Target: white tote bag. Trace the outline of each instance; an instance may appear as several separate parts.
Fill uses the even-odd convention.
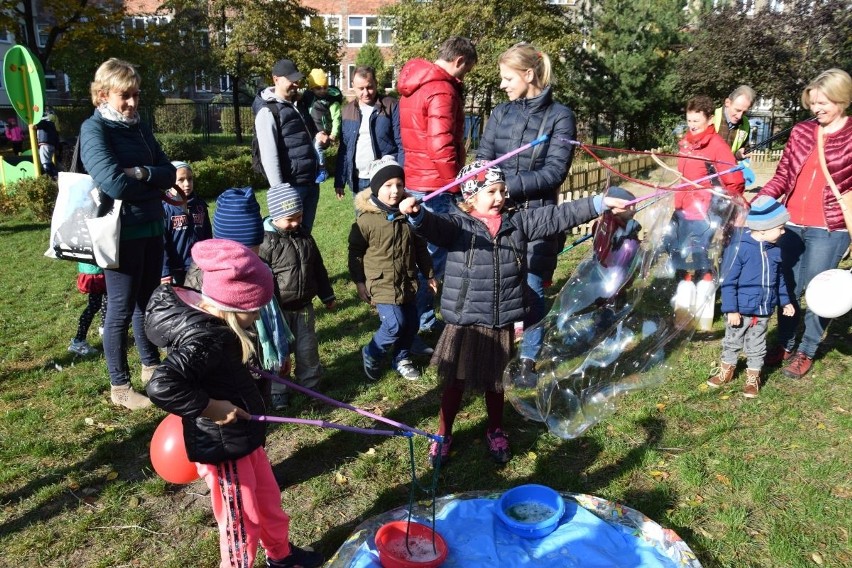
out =
[[[50,245],[45,255],[49,257],[88,263],[111,269],[118,268],[118,243],[120,236],[120,222],[121,200],[100,201],[103,196],[96,188],[93,180],[89,175],[69,172],[60,172],[58,180],[59,189],[52,217],[50,239]]]

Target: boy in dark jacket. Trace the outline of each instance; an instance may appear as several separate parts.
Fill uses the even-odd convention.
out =
[[[171,161],[176,169],[176,185],[184,192],[187,201],[183,206],[163,201],[164,217],[164,257],[161,283],[172,283],[183,287],[187,271],[192,263],[191,248],[197,242],[212,238],[212,228],[206,201],[194,194],[193,172],[189,164],[182,161]]]
[[[376,307],[381,321],[380,327],[371,340],[362,350],[364,372],[371,381],[380,379],[379,364],[387,352],[393,348],[393,366],[404,379],[413,380],[420,378],[420,373],[414,366],[409,357],[413,341],[419,328],[415,298],[418,287],[418,269],[433,289],[437,289],[432,263],[425,240],[415,234],[403,215],[399,213],[398,204],[405,197],[403,168],[391,157],[387,156],[371,164],[370,186],[356,195],[356,208],[358,215],[349,235],[349,268],[351,277],[362,300]]]
[[[745,351],[747,359],[746,383],[742,394],[748,398],[757,398],[760,387],[760,376],[766,352],[766,337],[768,322],[777,305],[781,305],[783,316],[792,316],[795,312],[786,283],[781,276],[781,251],[775,244],[784,233],[784,224],[791,218],[785,206],[769,196],[759,196],[752,203],[745,223],[749,231],[744,231],[737,247],[729,245],[724,254],[723,265],[729,269],[721,285],[722,310],[727,316],[719,373],[709,379],[706,383],[713,389],[732,381],[740,351]]]
[[[323,371],[319,358],[318,345],[315,328],[315,316],[312,301],[316,295],[329,311],[334,309],[336,300],[322,257],[314,239],[300,227],[304,210],[298,192],[287,183],[271,187],[267,195],[267,200],[270,216],[264,220],[264,238],[257,255],[272,268],[275,281],[275,291],[286,323],[295,338],[295,343],[292,349],[295,357],[295,380],[304,387],[314,389],[319,385]],[[286,389],[278,383],[272,385],[272,405],[278,411],[287,405]]]

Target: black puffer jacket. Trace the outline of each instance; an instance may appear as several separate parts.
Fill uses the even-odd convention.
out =
[[[456,325],[478,325],[497,328],[505,327],[524,319],[527,310],[526,295],[526,254],[528,241],[545,237],[568,230],[598,216],[591,197],[558,205],[504,213],[501,226],[495,238],[491,236],[483,222],[454,207],[447,217],[434,215],[424,209],[410,219],[417,232],[436,245],[447,248],[448,252],[441,302],[441,312],[445,322]]]
[[[201,298],[197,293],[163,284],[155,290],[147,307],[145,328],[148,338],[158,347],[169,347],[170,352],[154,373],[146,389],[151,401],[159,407],[182,418],[187,455],[191,461],[213,464],[246,456],[265,443],[266,426],[263,422],[242,420],[222,426],[200,416],[211,399],[227,400],[254,415],[265,414],[263,399],[254,379],[242,361],[240,342],[224,321],[189,305],[177,294],[184,294],[188,301],[196,301]]]
[[[573,145],[566,141],[576,139],[575,115],[571,109],[553,100],[551,88],[547,87],[539,96],[528,99],[524,98],[498,105],[488,120],[477,153],[477,159],[492,160],[536,139],[540,133],[549,135],[549,140],[502,162],[500,166],[506,177],[506,184],[510,197],[521,208],[533,208],[557,203],[559,189],[566,178],[573,159]],[[557,239],[555,237],[530,243],[528,250],[528,264],[531,271],[547,280],[551,278],[556,265],[556,256],[559,251]],[[542,120],[546,121],[542,130]]]
[[[268,217],[264,222],[264,239],[257,254],[271,269],[274,275],[276,296],[282,310],[291,311],[301,310],[312,302],[316,295],[324,305],[336,300],[319,248],[311,235],[306,233],[300,228],[294,231],[278,231]]]

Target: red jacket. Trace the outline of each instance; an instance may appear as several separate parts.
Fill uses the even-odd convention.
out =
[[[758,195],[766,195],[779,199],[787,199],[795,187],[797,178],[812,152],[817,152],[817,133],[818,125],[811,121],[798,123],[792,131],[774,175],[770,181],[761,189]],[[841,194],[852,190],[852,129],[852,119],[847,117],[846,123],[842,129],[828,137],[825,143],[825,155],[828,169]],[[841,209],[830,188],[827,184],[823,191],[822,205],[828,229],[833,230],[846,229]]]
[[[404,168],[406,187],[418,191],[429,192],[441,187],[454,180],[465,161],[465,153],[463,141],[464,123],[462,83],[434,63],[421,59],[414,59],[405,64],[400,72],[397,84],[398,90],[402,96],[399,102],[400,131],[404,153]],[[458,185],[450,191],[459,192]]]
[[[683,157],[678,159],[678,170],[686,180],[698,180],[711,174],[711,166],[716,173],[728,170],[737,165],[737,161],[725,140],[717,134],[714,127],[710,124],[705,131],[693,137],[688,133],[679,142],[679,152]],[[701,191],[678,191],[675,195],[675,208],[683,210],[685,219],[697,220],[706,218],[712,196],[711,192]],[[745,188],[744,176],[740,170],[697,183],[701,186],[709,188],[721,183],[730,194],[742,195]]]

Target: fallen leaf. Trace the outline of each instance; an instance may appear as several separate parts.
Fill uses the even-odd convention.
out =
[[[650,475],[656,479],[661,480],[669,479],[670,475],[668,472],[658,470],[652,470],[651,472],[650,470]]]
[[[84,419],[85,424],[91,426],[95,424],[94,419],[88,417]]]
[[[376,452],[375,448],[372,448],[372,447],[367,450],[366,455],[371,455],[371,456],[376,454]]]
[[[722,474],[717,473],[715,476],[718,481],[723,484],[729,486],[731,485],[731,479],[726,476]]]
[[[658,403],[657,402],[656,407],[658,411],[662,411],[666,408],[666,404],[664,403]]]
[[[537,459],[537,454],[534,452],[530,451],[527,455],[528,459],[532,460],[533,461]]]
[[[819,552],[815,552],[811,554],[811,559],[818,565],[823,565],[824,561],[820,553]]]
[[[730,395],[723,395],[719,397],[721,398],[719,399],[724,400],[728,400],[730,397]]]
[[[136,496],[132,496],[128,501],[128,507],[131,508],[137,508],[140,504],[140,499]]]
[[[334,483],[338,485],[344,485],[348,484],[348,478],[346,477],[342,474],[338,472],[336,473],[335,474]]]
[[[699,385],[698,390],[703,392],[709,390],[709,386],[705,383],[703,383]]]
[[[80,487],[79,483],[75,482],[76,481],[73,481],[69,482],[68,486],[70,490],[75,491],[79,489]]]
[[[118,472],[114,471],[110,471],[105,478],[109,481],[117,479],[119,476]]]
[[[821,430],[825,430],[826,428],[825,424],[823,423],[818,423],[817,428],[817,429]]]

